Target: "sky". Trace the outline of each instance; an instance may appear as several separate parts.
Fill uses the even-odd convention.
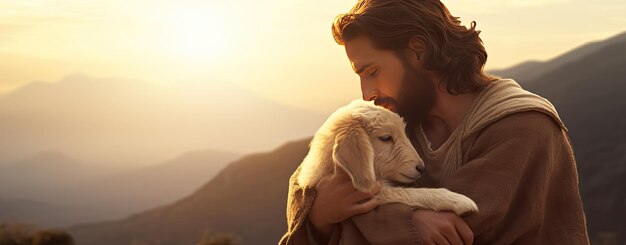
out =
[[[236,83],[270,99],[294,106],[326,112],[360,95],[358,78],[352,71],[343,47],[335,43],[329,30],[335,15],[347,12],[356,1],[319,0],[315,1],[283,0],[196,1],[192,0],[0,0],[0,93],[9,93],[33,81],[55,82],[68,75],[77,73],[100,77],[120,77],[143,80],[166,88],[185,81],[198,80],[208,83]],[[443,1],[454,15],[460,17],[463,25],[476,21],[489,56],[486,69],[505,68],[527,60],[547,60],[585,43],[610,37],[626,30],[626,0],[591,1],[581,0],[510,0],[506,1],[486,0]]]

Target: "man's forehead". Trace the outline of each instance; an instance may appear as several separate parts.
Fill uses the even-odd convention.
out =
[[[357,74],[365,69],[369,66],[381,61],[384,60],[386,55],[384,51],[375,49],[370,39],[364,36],[359,36],[345,42],[344,46],[353,71]]]
[[[360,36],[361,37],[356,37],[352,39],[345,41],[344,45],[347,55],[351,62],[357,65],[372,56],[375,55],[376,51],[371,43],[368,38]]]

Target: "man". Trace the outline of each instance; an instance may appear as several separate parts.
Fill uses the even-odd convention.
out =
[[[540,244],[589,244],[579,190],[575,161],[566,128],[552,105],[545,99],[522,89],[515,81],[488,76],[482,70],[488,56],[473,22],[470,28],[466,28],[437,0],[362,0],[348,13],[337,17],[333,25],[333,36],[339,45],[344,45],[351,64],[360,78],[363,98],[397,113],[407,121],[406,132],[427,165],[425,171],[414,187],[442,187],[471,197],[479,207],[478,213],[460,217],[451,212],[415,209],[399,203],[379,205],[371,198],[379,189],[367,194],[355,190],[345,172],[337,167],[334,175],[323,179],[315,188],[301,187],[295,181],[299,168],[291,177],[287,215],[289,229],[279,244]]]

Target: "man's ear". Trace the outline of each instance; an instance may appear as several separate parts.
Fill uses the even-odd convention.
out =
[[[415,37],[413,37],[409,39],[409,40],[407,48],[405,50],[405,55],[409,58],[408,60],[412,62],[416,61],[417,62],[423,63],[426,47],[422,41]]]
[[[362,127],[358,124],[351,127],[346,127],[335,135],[335,143],[333,149],[333,159],[336,164],[344,169],[350,177],[355,188],[360,191],[367,192],[373,188],[376,180],[374,169],[374,155],[373,148],[368,135]]]

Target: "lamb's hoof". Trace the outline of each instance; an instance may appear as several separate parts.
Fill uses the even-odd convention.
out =
[[[447,201],[446,199],[442,204],[446,207],[442,207],[442,210],[449,210],[455,212],[458,216],[463,216],[479,212],[478,211],[478,208],[475,202],[469,198],[464,195],[449,191],[446,196]]]

